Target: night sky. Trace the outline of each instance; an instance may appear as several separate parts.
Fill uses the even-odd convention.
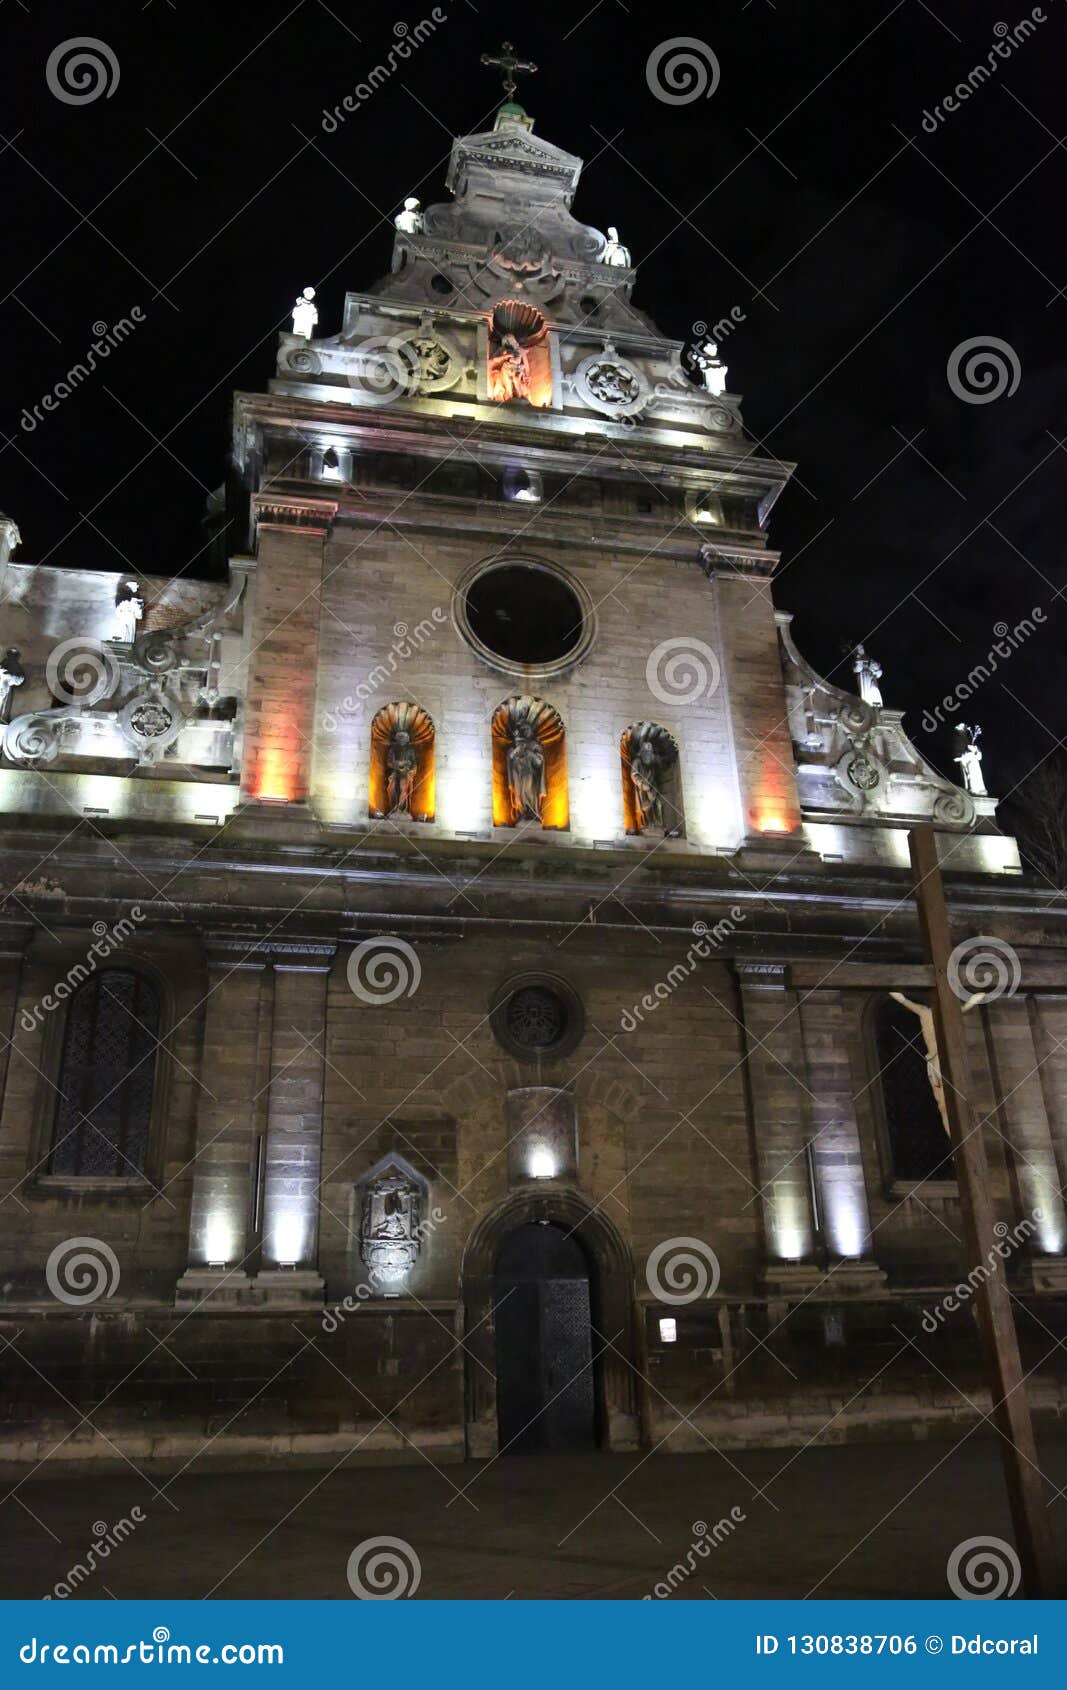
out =
[[[774,513],[773,542],[783,552],[777,602],[795,612],[798,643],[817,666],[846,680],[841,646],[861,638],[885,667],[885,702],[901,707],[918,746],[951,773],[952,733],[923,733],[922,716],[990,651],[995,628],[1042,608],[1047,622],[960,713],[983,724],[988,786],[1003,794],[1067,732],[1061,700],[1065,637],[1062,490],[1067,469],[1062,350],[1067,313],[1067,149],[1059,140],[1067,48],[1067,2],[916,0],[733,0],[702,6],[503,6],[448,0],[445,23],[333,134],[322,130],[323,109],[335,107],[430,9],[307,0],[209,7],[184,0],[49,6],[6,0],[0,15],[4,44],[4,335],[17,369],[4,394],[0,506],[20,523],[23,562],[204,574],[203,500],[223,479],[233,389],[265,389],[293,297],[307,283],[319,289],[319,333],[337,332],[345,290],[362,290],[389,270],[393,216],[406,194],[439,201],[452,137],[488,126],[500,97],[497,76],[478,63],[507,34],[541,69],[520,91],[542,135],[587,160],[574,211],[596,227],[617,224],[640,269],[635,302],[676,339],[737,309],[745,317],[722,350],[750,432],[800,472]],[[119,66],[113,93],[80,105],[55,99],[46,81],[49,54],[75,35],[104,40]],[[713,96],[669,105],[650,91],[646,66],[660,44],[685,35],[702,42],[721,72]],[[31,432],[19,420],[90,346],[97,322],[112,324],[137,306],[145,320],[96,374]],[[1004,341],[1019,370],[1017,390],[978,404],[953,393],[946,366],[963,341]],[[996,67],[957,111],[922,119],[992,54]],[[991,52],[1007,25],[1045,17],[1005,58]]]

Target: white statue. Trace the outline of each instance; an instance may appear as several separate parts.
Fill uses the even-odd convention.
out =
[[[944,1078],[942,1074],[933,1008],[910,999],[897,990],[888,994],[896,1001],[914,1013],[919,1019],[925,1049],[927,1074],[946,1134],[950,1133],[945,1096]],[[981,991],[971,995],[962,1005],[962,1014],[982,1003],[989,994]]]
[[[7,722],[9,718],[11,698],[14,689],[25,683],[25,673],[21,665],[19,648],[11,647],[0,661],[0,724]]]
[[[690,354],[693,366],[706,390],[717,397],[722,395],[726,390],[727,368],[718,358],[717,344],[712,339],[706,339],[692,346]]]
[[[136,637],[138,623],[143,618],[145,606],[137,581],[128,580],[123,585],[122,596],[117,599],[115,607],[116,631],[114,637],[117,641],[131,645]]]
[[[423,225],[419,199],[415,197],[407,197],[404,202],[403,210],[397,214],[394,220],[396,229],[409,234],[417,234],[422,232]]]
[[[960,765],[964,784],[966,791],[973,795],[987,795],[987,789],[985,785],[981,767],[983,754],[978,744],[982,732],[980,726],[959,723],[956,730],[968,737],[963,750],[954,760]]]
[[[860,697],[866,704],[880,709],[884,703],[878,683],[883,674],[882,666],[866,654],[863,644],[859,643],[854,649],[852,667],[857,678]]]
[[[315,289],[309,286],[304,288],[294,304],[292,311],[292,333],[307,340],[312,339],[314,328],[318,321],[318,311],[313,302],[315,297]]]
[[[629,268],[631,264],[631,254],[629,249],[620,242],[617,228],[609,226],[607,233],[607,242],[599,261],[608,266]]]

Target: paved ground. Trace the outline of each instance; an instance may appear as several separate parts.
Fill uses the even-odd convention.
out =
[[[517,1457],[434,1470],[431,1466],[179,1477],[161,1497],[141,1478],[65,1479],[27,1484],[3,1505],[0,1597],[41,1597],[87,1554],[97,1522],[113,1527],[137,1505],[146,1517],[75,1590],[82,1598],[287,1597],[351,1599],[345,1570],[354,1547],[370,1537],[402,1538],[422,1565],[418,1596],[430,1598],[636,1598],[653,1591],[677,1565],[672,1598],[944,1596],[946,1559],[958,1542],[984,1533],[1011,1538],[995,1442],[975,1435],[956,1446],[944,1443],[668,1456]],[[1054,1485],[1067,1485],[1067,1438],[1042,1444],[1041,1467]],[[726,1519],[731,1529],[705,1557],[688,1553],[705,1525]],[[1067,1497],[1051,1507],[1061,1543],[1067,1542]]]

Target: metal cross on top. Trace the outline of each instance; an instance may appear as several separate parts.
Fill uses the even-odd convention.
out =
[[[482,54],[480,62],[484,65],[498,68],[504,72],[503,89],[509,101],[515,95],[517,88],[515,77],[516,73],[535,73],[538,67],[533,62],[525,60],[515,55],[514,44],[505,40],[498,55]]]

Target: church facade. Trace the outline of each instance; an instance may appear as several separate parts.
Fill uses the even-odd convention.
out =
[[[299,298],[268,392],[236,395],[229,505],[243,544],[215,581],[113,575],[22,562],[14,521],[0,518],[3,910],[0,934],[3,1418],[0,1459],[14,1470],[127,1460],[165,1470],[196,1463],[459,1459],[530,1447],[676,1450],[929,1433],[972,1424],[984,1399],[936,1053],[923,1034],[929,992],[908,868],[908,828],[934,826],[949,894],[972,1077],[1035,1412],[1062,1413],[1067,1297],[1067,930],[999,827],[970,731],[952,783],[912,746],[877,663],[858,648],[853,693],[816,674],[772,594],[771,511],[792,470],[752,444],[711,331],[691,348],[666,339],[632,301],[636,273],[624,244],[574,218],[582,161],[544,140],[511,99],[488,130],[455,141],[444,203],[400,213],[389,276],[347,300],[338,332],[320,336],[312,292]]]

